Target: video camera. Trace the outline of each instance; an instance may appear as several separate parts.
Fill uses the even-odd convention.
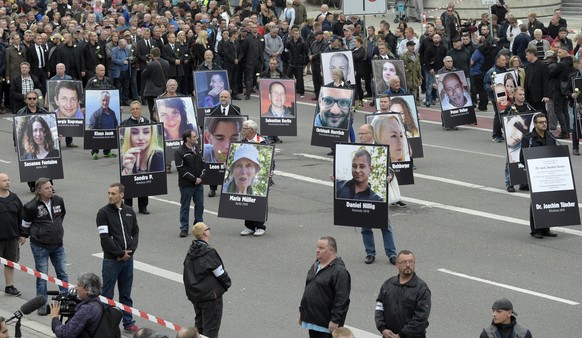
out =
[[[50,298],[54,301],[58,302],[60,306],[60,316],[65,317],[71,317],[75,314],[75,310],[76,306],[80,301],[77,297],[77,293],[75,288],[71,288],[62,293],[58,291],[50,291],[46,293],[49,295],[55,295],[55,297]]]
[[[477,27],[475,25],[476,22],[472,19],[468,19],[468,20],[461,24],[461,32],[463,33],[468,32],[473,33],[477,31]]]

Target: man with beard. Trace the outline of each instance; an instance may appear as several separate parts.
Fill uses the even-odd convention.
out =
[[[63,36],[63,44],[57,48],[56,53],[56,63],[61,63],[65,64],[68,74],[76,80],[82,80],[86,73],[85,61],[81,47],[74,44],[72,35],[69,33],[65,33]]]
[[[425,338],[431,306],[431,292],[426,283],[415,274],[415,256],[410,250],[403,250],[398,253],[396,263],[399,273],[397,276],[392,277],[383,283],[376,301],[375,316],[376,326],[384,338],[410,337]]]
[[[341,88],[322,87],[320,93],[318,105],[319,111],[316,117],[314,125],[317,127],[323,127],[344,129],[348,129],[348,123],[352,101],[351,99],[352,93],[350,90],[340,89]]]

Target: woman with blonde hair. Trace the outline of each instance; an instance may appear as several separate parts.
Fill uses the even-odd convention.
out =
[[[192,48],[192,52],[194,60],[194,66],[198,66],[200,64],[204,62],[204,55],[207,50],[212,50],[211,46],[208,43],[208,33],[204,30],[200,30],[200,31]]]
[[[525,77],[526,75],[525,70],[522,66],[521,59],[517,56],[512,56],[509,60],[508,65],[508,69],[510,70],[514,70],[517,72],[518,78],[518,85],[523,88],[525,83]]]
[[[391,162],[396,162],[409,161],[410,157],[407,151],[408,149],[408,145],[406,135],[403,124],[401,122],[399,115],[395,114],[387,114],[385,115],[379,115],[374,118],[371,123],[374,130],[374,136],[378,144],[390,145],[389,146]]]
[[[160,172],[165,170],[165,166],[163,156],[163,150],[158,144],[158,139],[157,126],[147,125],[141,126],[137,126],[125,127],[123,131],[124,141],[121,149],[122,165],[121,173],[123,176],[151,172]]]

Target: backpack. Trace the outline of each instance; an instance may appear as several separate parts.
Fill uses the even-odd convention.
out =
[[[100,321],[92,338],[120,338],[121,336],[119,325],[122,319],[123,315],[122,311],[119,309],[102,303],[98,300],[91,302],[101,307],[102,311],[102,316]]]

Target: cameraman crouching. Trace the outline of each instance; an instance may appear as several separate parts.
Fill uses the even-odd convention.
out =
[[[74,315],[63,325],[59,319],[60,305],[58,302],[51,303],[50,308],[51,308],[50,315],[52,319],[52,330],[55,334],[57,338],[62,338],[93,337],[102,317],[103,309],[98,297],[102,288],[102,283],[100,277],[89,272],[79,275],[76,288],[77,292],[77,296],[81,301],[75,307]]]

